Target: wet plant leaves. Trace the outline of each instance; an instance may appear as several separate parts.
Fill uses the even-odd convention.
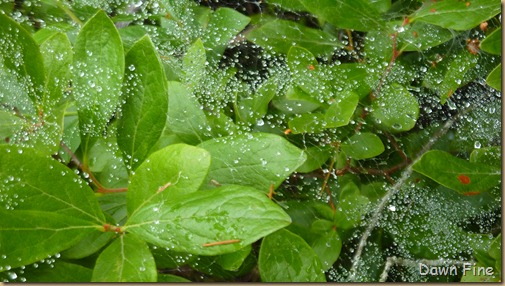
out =
[[[358,160],[372,158],[377,156],[384,152],[385,148],[380,138],[376,134],[367,132],[362,132],[364,133],[359,133],[352,136],[347,140],[343,142],[341,146],[342,150],[346,153],[346,155],[354,159]]]
[[[349,29],[366,32],[372,30],[379,30],[385,28],[385,22],[381,20],[381,15],[376,5],[367,0],[303,0],[299,0],[306,8],[310,12],[314,14],[319,18],[329,22],[330,23],[339,28]]]
[[[425,1],[422,7],[409,17],[411,22],[420,21],[429,23],[450,29],[459,30],[467,30],[472,28],[500,13],[501,7],[500,2],[493,0],[465,1],[453,0],[446,0],[444,1]]]
[[[73,92],[78,109],[81,138],[89,138],[86,136],[100,134],[105,128],[107,123],[116,110],[123,80],[124,68],[124,52],[120,36],[114,25],[105,12],[100,10],[81,28],[76,38],[74,46],[74,61],[72,73]],[[84,144],[85,150],[87,150],[86,144]]]
[[[290,48],[295,45],[298,45],[305,48],[315,55],[319,56],[328,54],[332,52],[343,45],[338,41],[338,39],[327,33],[317,29],[309,28],[303,25],[291,21],[283,20],[272,20],[254,29],[246,35],[247,39],[264,48],[273,50],[275,52],[287,54]]]
[[[208,24],[207,24],[204,36],[202,40],[205,46],[208,50],[207,55],[210,63],[218,63],[230,41],[241,31],[247,26],[250,21],[250,18],[232,9],[222,7],[217,9],[210,14]]]
[[[276,79],[272,77],[266,81],[261,85],[253,96],[246,98],[241,99],[235,107],[235,111],[240,120],[251,125],[255,124],[267,113],[269,104],[276,94],[277,88],[277,84]]]
[[[267,0],[266,3],[281,7],[283,9],[291,11],[306,11],[306,9],[301,0]]]
[[[466,51],[463,51],[456,56],[449,64],[448,68],[444,76],[443,80],[436,89],[440,97],[442,105],[444,104],[460,86],[464,83],[462,80],[467,72],[472,69],[476,66],[479,58]]]
[[[23,127],[24,121],[13,113],[8,111],[0,110],[0,139],[6,140],[4,139],[7,138],[11,136]]]
[[[487,190],[500,184],[501,180],[500,168],[493,167],[485,164],[473,163],[466,160],[455,157],[445,151],[433,150],[424,154],[420,160],[413,165],[413,169],[417,172],[422,174],[442,185],[456,191],[461,194],[466,195],[477,194]]]
[[[410,25],[406,26],[402,32],[398,34],[398,43],[399,50],[404,51],[422,51],[439,45],[448,41],[453,38],[457,35],[454,31],[437,26],[422,22],[415,22]],[[402,22],[398,22],[397,25],[400,26]]]
[[[112,239],[115,234],[112,232],[106,232],[96,231],[86,235],[76,244],[61,253],[61,256],[66,259],[79,259],[90,256],[92,254],[97,252],[103,247]]]
[[[167,199],[156,199],[143,206],[130,217],[125,227],[127,231],[137,234],[141,238],[153,244],[173,250],[201,255],[218,255],[236,251],[289,224],[291,220],[287,214],[278,206],[257,190],[246,186],[228,185],[211,190],[195,192],[182,195],[175,195]]]
[[[146,242],[129,233],[125,235],[121,235],[116,239],[101,253],[96,262],[92,276],[92,282],[157,282],[157,272],[155,262],[153,257]]]
[[[369,199],[361,194],[359,189],[357,185],[352,182],[348,182],[343,188],[339,198],[339,202],[336,208],[335,219],[334,219],[337,229],[349,229],[361,221],[362,216],[366,213],[369,203]]]
[[[262,242],[258,259],[258,266],[262,282],[326,282],[323,267],[319,258],[312,248],[299,236],[287,230],[282,229],[264,238]],[[298,251],[291,251],[294,249]]]
[[[396,84],[390,84],[382,88],[379,94],[372,104],[373,112],[372,110],[371,115],[374,119],[376,124],[382,128],[390,132],[398,132],[407,131],[413,128],[415,125],[419,115],[419,105],[416,98],[403,86]]]
[[[204,45],[200,39],[197,39],[188,49],[183,59],[183,70],[185,75],[184,80],[188,86],[192,89],[196,87],[200,84],[205,73],[207,63]]]
[[[170,81],[168,85],[169,102],[167,120],[167,127],[182,140],[186,143],[191,144],[197,144],[211,138],[211,133],[207,130],[209,125],[206,118],[205,114],[196,98],[185,86],[178,82]]]
[[[145,36],[134,44],[127,54],[125,61],[127,68],[125,72],[125,80],[122,97],[123,97],[120,116],[118,120],[117,139],[118,145],[122,152],[126,163],[130,171],[135,170],[145,159],[149,154],[152,148],[160,138],[166,123],[166,115],[168,108],[168,89],[165,74],[157,53],[149,37]]]
[[[483,51],[496,55],[501,55],[502,47],[502,43],[501,45],[502,39],[502,31],[501,27],[499,27],[485,38],[480,44],[480,49]]]
[[[50,264],[42,263],[38,263],[36,268],[32,265],[26,267],[23,272],[22,277],[27,280],[24,282],[35,283],[45,283],[49,282],[53,283],[57,282],[74,283],[91,282],[92,270],[81,265],[58,260],[54,263]]]
[[[127,200],[127,208],[130,215],[134,214],[140,208],[145,205],[149,205],[156,197],[160,197],[165,200],[170,200],[177,193],[191,193],[197,191],[207,174],[211,161],[210,154],[204,149],[184,144],[173,144],[155,152],[142,164],[139,167],[131,178],[131,182],[128,187]]]
[[[313,171],[321,167],[330,157],[334,149],[330,146],[319,147],[318,145],[314,147],[309,147],[303,150],[307,156],[307,160],[299,167],[298,166],[297,172],[308,173]]]
[[[499,91],[501,91],[502,79],[502,72],[501,74],[502,69],[502,65],[500,64],[493,69],[487,77],[486,79],[486,83],[493,88]]]
[[[311,243],[311,246],[319,258],[325,271],[331,268],[338,258],[340,254],[342,247],[342,241],[338,234],[335,230],[330,230],[325,232],[324,232]]]
[[[39,104],[43,95],[44,89],[45,74],[44,69],[44,62],[38,46],[29,33],[17,23],[5,14],[0,13],[0,46],[4,47],[0,50],[0,67],[3,71],[11,74],[21,84],[23,89],[28,95],[34,104]]]
[[[283,138],[274,134],[260,133],[254,133],[245,135],[231,136],[209,140],[199,145],[210,153],[212,158],[211,165],[205,183],[207,187],[212,186],[212,181],[222,185],[227,184],[236,184],[253,187],[266,193],[268,193],[271,184],[277,187],[306,160],[306,156],[303,151],[293,145]]]

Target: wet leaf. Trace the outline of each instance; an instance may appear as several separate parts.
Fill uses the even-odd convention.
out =
[[[467,72],[472,69],[476,66],[479,58],[466,51],[462,51],[464,52],[458,54],[449,64],[448,68],[444,76],[443,80],[436,89],[440,97],[442,105],[452,96],[452,95],[463,83],[462,79]]]
[[[283,9],[293,11],[306,11],[306,9],[301,0],[267,0],[266,3],[281,7]]]
[[[40,103],[44,90],[45,73],[44,72],[44,63],[38,46],[29,33],[13,20],[5,14],[0,13],[0,44],[3,48],[0,51],[0,67],[3,71],[11,74],[18,81],[22,88],[28,95],[32,102],[36,105]],[[3,94],[0,99],[4,96]]]
[[[331,53],[336,49],[343,45],[333,36],[320,30],[309,28],[303,25],[293,22],[285,20],[274,20],[254,29],[246,35],[247,39],[260,46],[277,52],[286,54],[292,46],[297,45],[305,48],[317,56],[324,55]]]
[[[262,242],[258,259],[258,266],[262,282],[326,282],[323,267],[317,255],[311,247],[299,236],[287,230],[282,229],[264,238]],[[294,248],[298,251],[293,251]]]
[[[311,246],[319,258],[325,271],[331,268],[338,258],[340,254],[342,247],[342,241],[338,234],[335,230],[331,230],[323,233],[311,243]]]
[[[280,136],[264,133],[256,133],[252,134],[216,138],[205,142],[198,146],[205,149],[211,154],[212,160],[208,175],[205,181],[207,186],[211,186],[213,181],[219,184],[236,184],[253,187],[266,193],[268,192],[271,184],[277,187],[306,160],[306,155],[299,149]]]
[[[189,92],[187,88],[180,83],[171,81],[168,85],[169,102],[167,118],[167,127],[183,141],[189,144],[197,144],[211,138],[211,134],[207,130],[208,124],[204,111],[199,107],[201,106],[193,94]]]
[[[432,150],[424,154],[420,160],[413,165],[414,170],[426,176],[444,186],[454,190],[463,195],[468,194],[468,195],[480,193],[498,185],[501,181],[501,176],[500,169],[488,165],[470,162],[453,156],[446,152],[436,150]]]
[[[238,271],[240,267],[244,262],[244,261],[248,256],[250,253],[252,249],[251,245],[249,245],[235,252],[225,254],[218,256],[217,257],[216,263],[218,263],[222,268],[223,269],[229,271]]]
[[[107,123],[116,110],[123,80],[124,68],[124,55],[122,43],[119,34],[114,25],[105,12],[99,10],[81,29],[74,43],[74,61],[72,74],[73,92],[78,110],[81,139],[100,134],[105,128]],[[83,143],[84,150],[88,149],[87,138]]]
[[[127,234],[121,235],[115,240],[101,253],[96,262],[92,276],[92,282],[157,282],[157,272],[155,262],[147,244],[133,235]]]
[[[470,155],[470,162],[474,163],[478,163],[488,165],[496,168],[500,168],[501,166],[502,157],[501,150],[500,146],[491,146],[489,147],[482,148],[478,149],[475,149]]]
[[[49,282],[53,283],[57,282],[74,283],[91,282],[92,271],[91,269],[84,267],[78,264],[71,263],[59,260],[54,263],[49,265],[44,263],[38,263],[37,269],[33,265],[25,267],[22,276],[27,280],[24,282],[33,283],[40,283]]]
[[[209,153],[204,149],[184,144],[174,144],[166,147],[151,154],[147,160],[137,169],[132,177],[128,188],[127,199],[127,206],[128,212],[131,216],[142,207],[147,204],[148,205],[159,197],[165,200],[170,200],[177,193],[191,193],[198,190],[208,172],[211,160]]]
[[[374,3],[369,3],[373,1],[363,0],[299,0],[306,8],[310,12],[314,14],[319,18],[327,21],[337,27],[340,28],[350,29],[364,32],[372,30],[379,30],[385,28],[385,22],[381,21],[381,14]]]
[[[502,47],[502,43],[501,45],[502,39],[502,31],[501,27],[499,27],[485,38],[480,44],[480,49],[486,52],[496,55],[501,55]]]
[[[366,212],[368,207],[369,202],[368,198],[360,194],[360,191],[357,185],[352,182],[346,184],[343,188],[339,198],[339,202],[336,210],[335,219],[335,223],[338,229],[349,229],[361,221],[362,217]]]
[[[500,64],[490,72],[486,79],[486,83],[493,88],[499,91],[501,91],[502,79],[502,75],[501,71],[502,69],[502,65]]]
[[[308,173],[313,171],[321,167],[330,157],[334,149],[330,146],[319,147],[321,146],[317,146],[313,147],[310,147],[303,150],[307,156],[307,160],[299,167],[298,166],[297,172]]]
[[[494,0],[463,1],[455,0],[445,0],[443,1],[425,1],[422,7],[417,10],[413,15],[409,17],[411,22],[420,21],[429,23],[450,29],[459,30],[467,30],[472,28],[500,13],[501,7],[499,2]]]
[[[70,259],[80,259],[91,255],[92,254],[97,252],[109,242],[115,234],[112,232],[106,232],[96,231],[86,235],[76,244],[70,248],[62,252],[61,255],[63,258]]]
[[[250,21],[250,18],[232,9],[222,7],[217,9],[210,14],[209,21],[203,38],[204,46],[208,49],[207,56],[211,63],[217,63],[221,58],[226,48],[236,35],[245,28]]]
[[[413,128],[415,125],[419,115],[419,106],[415,97],[404,87],[398,84],[391,84],[386,86],[383,86],[378,96],[372,104],[373,112],[372,110],[371,115],[374,119],[376,124],[390,132],[398,132],[407,131]]]
[[[183,59],[183,68],[185,76],[185,81],[190,88],[190,90],[200,85],[202,78],[206,72],[206,56],[204,47],[202,41],[198,38],[188,49]]]
[[[372,158],[377,156],[384,152],[385,148],[381,140],[378,136],[373,133],[363,132],[364,133],[359,133],[352,136],[347,140],[343,142],[341,146],[342,150],[346,153],[346,155],[354,159],[358,160]]]
[[[2,110],[0,110],[0,139],[4,140],[9,137],[11,136],[23,127],[24,121],[22,119],[15,115],[15,113]]]
[[[238,117],[244,122],[252,125],[257,123],[267,112],[269,103],[273,99],[276,94],[277,88],[277,83],[274,77],[270,78],[261,85],[253,96],[240,100],[235,108],[235,111]]]
[[[127,231],[135,233],[141,238],[153,244],[173,250],[201,255],[218,255],[236,251],[289,224],[291,220],[285,212],[260,192],[249,187],[232,185],[228,185],[211,190],[197,192],[181,195],[174,195],[169,200],[157,199],[145,205],[130,217],[125,227]]]
[[[43,109],[47,112],[49,112],[51,107],[57,104],[63,95],[64,91],[68,87],[70,75],[70,66],[72,62],[73,53],[71,44],[66,34],[60,33],[55,33],[55,34],[41,43],[40,48],[41,54],[43,58],[46,73],[45,86],[45,92],[41,102]]]
[[[168,106],[168,90],[165,74],[157,53],[149,37],[146,36],[133,45],[126,56],[126,63],[125,82],[123,90],[123,97],[120,116],[118,120],[117,141],[129,170],[135,170],[145,159],[149,154],[152,148],[160,138],[165,126]]]
[[[454,31],[437,26],[422,22],[415,22],[410,25],[407,25],[401,33],[398,33],[398,44],[399,50],[404,51],[422,51],[439,45],[453,38],[457,35]],[[397,25],[400,26],[402,22],[398,22]]]

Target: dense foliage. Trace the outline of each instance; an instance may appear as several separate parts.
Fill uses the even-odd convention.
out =
[[[160,282],[179,281],[501,281],[501,32],[500,3],[496,0],[300,0],[222,1],[160,0],[144,1],[0,1],[0,276],[3,281],[103,282],[124,281]],[[457,272],[442,272],[457,266]],[[479,273],[466,269],[488,269]]]

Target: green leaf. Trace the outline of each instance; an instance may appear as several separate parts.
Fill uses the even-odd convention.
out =
[[[323,266],[323,270],[327,270],[331,268],[338,258],[340,254],[342,246],[342,241],[338,234],[335,230],[331,230],[323,233],[311,243],[311,246],[316,254],[317,254]]]
[[[276,94],[278,82],[278,79],[274,77],[271,77],[261,85],[258,89],[255,94],[250,97],[242,99],[235,108],[235,111],[238,117],[244,122],[250,124],[257,124],[258,120],[259,120],[265,116],[268,110],[268,106],[270,102]]]
[[[117,141],[129,170],[135,170],[145,159],[149,154],[152,148],[160,138],[165,127],[168,107],[168,90],[167,83],[163,67],[160,61],[156,50],[148,36],[144,36],[130,49],[126,56],[126,64],[125,81],[123,89],[123,97],[120,117],[118,121]]]
[[[172,196],[178,193],[189,193],[197,191],[207,174],[211,161],[210,154],[204,149],[184,144],[174,144],[166,147],[153,153],[144,163],[140,165],[131,178],[131,182],[128,188],[127,199],[127,208],[130,215],[134,214],[138,209],[159,197],[165,200],[171,200]]]
[[[220,265],[224,270],[231,271],[238,271],[240,267],[243,263],[250,253],[252,249],[251,245],[249,245],[235,252],[224,254],[216,257],[216,263]]]
[[[502,75],[501,71],[502,69],[502,65],[500,64],[490,72],[486,79],[486,83],[493,88],[499,91],[501,91],[502,79]]]
[[[297,172],[308,173],[313,171],[321,167],[330,157],[334,148],[330,146],[315,146],[313,147],[309,147],[303,150],[307,156],[307,160],[299,167],[298,166]]]
[[[58,32],[43,42],[40,46],[41,55],[43,57],[46,74],[45,85],[45,93],[41,103],[46,112],[50,110],[50,108],[56,105],[63,95],[63,93],[68,86],[70,75],[70,66],[72,62],[73,53],[71,44],[66,34]]]
[[[157,272],[155,262],[147,244],[133,235],[127,234],[121,235],[104,250],[97,259],[92,276],[92,282],[157,282]]]
[[[297,114],[309,112],[321,107],[321,103],[315,98],[310,94],[306,92],[301,88],[297,85],[292,85],[288,87],[284,98],[278,99],[274,99],[272,102],[275,107],[280,110],[284,113],[289,114]]]
[[[124,54],[121,40],[119,34],[114,25],[105,12],[100,10],[81,28],[74,43],[74,58],[72,83],[74,96],[78,110],[81,135],[81,139],[91,136],[99,136],[105,128],[107,123],[116,110],[123,80],[124,68]],[[84,140],[85,154],[87,150],[87,140]]]
[[[415,125],[419,115],[419,106],[415,97],[404,87],[398,84],[390,84],[392,85],[383,86],[378,96],[372,104],[373,110],[371,114],[377,124],[384,129],[390,132],[398,132],[407,131],[413,128]]]
[[[207,27],[204,34],[203,41],[204,44],[207,49],[207,56],[210,63],[218,63],[225,50],[234,37],[247,26],[250,21],[250,18],[230,8],[220,7],[211,13]]]
[[[306,11],[306,9],[301,0],[267,0],[266,3],[281,7],[283,9],[291,11]]]
[[[200,85],[204,76],[205,76],[207,63],[204,45],[200,39],[197,39],[188,49],[183,59],[183,68],[185,76],[185,81],[186,85],[192,89]]]
[[[0,139],[5,140],[5,139],[10,137],[23,127],[24,123],[24,120],[17,116],[14,112],[10,112],[2,110],[0,110]]]
[[[491,147],[487,147],[473,150],[471,154],[470,155],[470,162],[475,163],[485,164],[496,168],[500,168],[501,167],[502,157],[501,150],[501,146],[489,146]]]
[[[502,39],[502,31],[501,27],[499,27],[485,38],[480,44],[480,49],[486,52],[496,55],[501,55],[502,47],[502,43],[501,45]]]
[[[324,270],[318,257],[312,248],[299,236],[287,230],[282,229],[264,238],[261,245],[258,261],[259,270],[262,282],[326,282],[324,274]]]
[[[457,35],[452,30],[443,28],[442,27],[421,22],[415,22],[411,24],[404,27],[402,32],[398,34],[398,46],[400,51],[422,51],[439,45],[446,42],[451,39]],[[403,24],[400,22],[395,22],[396,25],[400,26]]]
[[[285,212],[260,192],[249,187],[232,185],[228,185],[211,190],[173,196],[168,199],[158,199],[147,204],[130,217],[124,229],[137,235],[150,243],[176,251],[184,252],[201,255],[218,255],[236,251],[289,224],[291,220]]]
[[[414,14],[409,17],[411,22],[418,21],[426,22],[446,28],[457,30],[468,30],[474,27],[500,13],[501,7],[499,1],[493,0],[466,1],[452,0],[445,0],[443,1],[425,1],[422,7],[417,10]]]
[[[306,155],[299,149],[280,136],[264,133],[252,133],[254,134],[239,135],[212,139],[201,144],[198,146],[205,149],[212,155],[212,162],[205,182],[210,186],[215,182],[219,184],[238,184],[253,187],[266,193],[268,192],[271,185],[278,186],[305,161]]]
[[[184,282],[193,282],[189,280],[179,276],[170,274],[158,274],[158,282],[172,283],[173,282],[177,283]]]
[[[77,264],[70,263],[58,260],[54,263],[50,264],[42,263],[38,263],[36,269],[34,265],[27,266],[24,270],[22,276],[27,280],[24,282],[32,283],[49,282],[53,283],[57,282],[76,283],[91,282],[92,270]]]
[[[359,133],[352,136],[344,142],[343,142],[341,146],[342,150],[346,153],[346,155],[354,159],[358,160],[372,158],[377,156],[384,152],[385,148],[380,138],[376,134],[367,132]]]
[[[95,231],[85,236],[76,244],[70,248],[62,252],[61,255],[63,258],[70,259],[79,259],[87,257],[96,252],[106,245],[112,238],[115,234],[112,232],[107,232]]]
[[[28,210],[17,210],[13,206],[14,210],[10,210],[0,209],[0,215],[2,218],[0,221],[0,256],[2,259],[0,262],[0,271],[8,270],[17,267],[33,263],[46,258],[68,248],[77,242],[84,236],[100,227],[96,223],[84,220],[67,215],[60,211],[58,213],[46,211]]]
[[[178,82],[170,81],[168,85],[169,102],[167,118],[167,127],[183,141],[189,144],[197,144],[211,138],[211,133],[207,131],[208,123],[205,114],[202,109],[201,106],[193,94],[189,92],[185,86]]]
[[[33,103],[36,105],[40,104],[44,89],[45,76],[44,71],[44,63],[38,46],[30,34],[17,23],[6,15],[2,13],[0,16],[0,45],[2,48],[0,51],[0,68],[11,75],[18,81]],[[4,85],[7,82],[2,81]]]
[[[444,78],[437,88],[437,92],[441,99],[441,103],[444,104],[447,100],[462,84],[462,79],[467,72],[472,69],[476,66],[478,61],[478,57],[466,51],[461,52],[449,63],[448,69],[445,74]]]
[[[320,19],[324,20],[339,28],[350,29],[364,32],[374,30],[379,30],[385,28],[385,22],[381,20],[381,14],[374,3],[369,3],[372,1],[366,0],[300,0],[300,1],[308,11],[314,14]]]
[[[424,154],[420,160],[413,165],[413,170],[424,175],[444,186],[454,190],[461,194],[473,195],[487,190],[500,184],[501,180],[500,168],[496,168],[488,165],[470,162],[453,156],[446,152],[437,150],[433,150]]]
[[[291,21],[283,20],[272,20],[261,26],[254,29],[246,35],[246,38],[256,44],[264,48],[273,50],[273,51],[286,54],[292,46],[297,45],[305,48],[315,55],[318,56],[326,55],[332,53],[334,50],[343,46],[335,37],[323,31],[306,27],[306,26]]]
[[[349,229],[355,227],[361,220],[363,216],[368,210],[369,200],[368,198],[360,194],[360,190],[356,184],[352,182],[348,182],[343,188],[339,198],[339,202],[336,210],[335,219],[335,223],[338,229]]]

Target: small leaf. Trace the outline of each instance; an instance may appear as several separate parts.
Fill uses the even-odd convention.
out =
[[[331,230],[323,233],[311,243],[311,247],[312,247],[322,263],[324,271],[331,268],[338,258],[340,254],[342,246],[342,241],[338,234],[335,230]]]
[[[295,45],[298,45],[307,49],[312,53],[318,56],[320,56],[332,53],[334,50],[343,46],[335,37],[323,31],[306,27],[306,26],[291,21],[283,20],[274,20],[254,29],[246,35],[247,39],[260,46],[275,51],[275,52],[287,54],[290,48]]]
[[[155,262],[147,244],[143,241],[130,234],[121,235],[113,242],[99,255],[94,268],[92,276],[92,282],[157,282],[157,272]]]
[[[211,133],[207,131],[208,123],[204,112],[201,108],[201,106],[193,94],[189,92],[185,86],[178,82],[170,81],[168,85],[169,102],[167,120],[167,127],[183,141],[189,144],[197,144],[206,140],[212,138]]]
[[[416,11],[413,15],[409,17],[411,22],[420,21],[429,23],[449,29],[460,30],[468,30],[474,27],[500,13],[501,7],[499,1],[493,0],[464,1],[454,0],[445,0],[443,1],[425,1],[422,7]]]
[[[237,116],[244,122],[250,124],[255,124],[267,113],[269,104],[276,94],[277,89],[278,81],[275,77],[271,77],[261,85],[258,89],[255,94],[248,98],[245,98],[240,101],[235,109]]]
[[[113,23],[104,11],[99,10],[81,29],[76,38],[74,46],[74,58],[72,83],[73,87],[73,93],[78,109],[81,139],[99,135],[105,128],[107,123],[116,110],[123,80],[124,68],[124,52],[120,36]],[[83,144],[86,154],[87,148],[87,138]]]
[[[299,168],[298,166],[297,172],[308,173],[313,171],[321,167],[330,157],[332,153],[333,147],[329,146],[315,146],[313,147],[309,147],[303,150],[307,156],[307,160]]]
[[[208,175],[205,181],[208,187],[212,186],[212,182],[214,181],[220,184],[238,184],[253,187],[266,193],[268,192],[271,184],[277,187],[306,160],[306,155],[299,149],[280,136],[264,133],[255,133],[251,134],[217,138],[204,142],[198,146],[205,149],[212,155],[212,160]]]
[[[361,0],[300,0],[300,1],[308,11],[314,14],[319,18],[324,20],[339,28],[349,29],[366,32],[372,30],[379,30],[385,28],[385,22],[381,20],[381,16],[376,4],[369,2],[373,1]]]
[[[226,48],[235,36],[246,27],[250,20],[250,18],[232,9],[224,7],[220,7],[211,13],[209,19],[204,35],[203,40],[205,46],[208,50],[206,55],[211,63],[217,63],[221,58]]]
[[[501,45],[502,39],[502,31],[501,27],[499,27],[485,38],[480,44],[480,49],[486,52],[496,55],[501,55],[502,47],[502,43]]]
[[[344,142],[341,146],[342,150],[346,153],[346,155],[354,159],[358,160],[372,158],[377,156],[384,152],[385,148],[380,138],[376,135],[368,132],[360,133],[354,135]]]
[[[441,99],[441,103],[444,104],[452,95],[463,83],[462,79],[467,72],[472,69],[476,66],[479,58],[466,51],[464,51],[457,55],[449,64],[448,68],[446,72],[443,80],[437,88],[437,92]]]
[[[147,35],[135,43],[126,56],[126,69],[121,112],[118,122],[117,138],[118,146],[122,151],[124,159],[130,171],[135,170],[145,159],[149,154],[152,148],[160,138],[165,126],[168,107],[168,91],[167,83],[164,71],[155,48]]]
[[[176,251],[184,252],[201,255],[218,255],[236,251],[289,224],[291,220],[285,212],[260,192],[249,187],[232,185],[228,185],[211,190],[173,196],[168,199],[158,199],[145,205],[131,216],[124,228],[150,243]]]
[[[352,182],[348,182],[343,188],[339,198],[339,202],[336,210],[335,219],[335,223],[338,229],[349,229],[355,227],[361,220],[363,216],[367,211],[369,200],[368,198],[360,194],[360,191],[356,184]]]
[[[487,190],[500,184],[501,180],[501,176],[500,169],[487,165],[477,163],[473,163],[453,156],[445,152],[437,150],[433,150],[424,154],[420,160],[413,165],[413,170],[424,175],[444,186],[454,190],[463,195],[470,195],[479,193]]]
[[[494,68],[489,74],[486,79],[486,83],[493,88],[499,91],[501,91],[502,79],[502,75],[501,71],[502,69],[502,65],[500,64]]]
[[[376,99],[372,104],[373,110],[371,114],[377,124],[383,128],[391,132],[398,132],[407,131],[413,128],[415,125],[419,115],[419,106],[415,97],[404,87],[398,84],[392,84],[383,87]]]
[[[10,112],[2,110],[0,110],[0,139],[4,139],[8,138],[14,134],[18,131],[22,129],[24,122],[24,120],[17,116],[16,116],[14,112]]]
[[[496,168],[500,168],[501,166],[502,159],[501,150],[501,146],[491,146],[489,147],[476,149],[471,152],[470,157],[470,162],[474,163],[478,163],[488,165]]]
[[[184,144],[174,144],[166,147],[153,153],[144,163],[140,165],[131,178],[131,182],[128,188],[127,199],[127,205],[128,213],[131,215],[144,205],[150,204],[157,196],[170,201],[174,193],[189,193],[197,191],[207,174],[211,161],[210,154],[204,149]]]
[[[205,75],[206,71],[206,56],[204,46],[201,40],[197,39],[188,49],[183,59],[183,69],[185,76],[185,83],[192,89],[200,85],[202,79]]]
[[[299,236],[287,230],[282,229],[264,238],[262,242],[258,259],[258,266],[262,282],[326,282],[322,265],[318,257],[312,248]]]
[[[446,42],[451,39],[457,35],[452,30],[443,28],[442,27],[422,22],[415,22],[410,25],[404,27],[405,30],[398,34],[398,42],[399,50],[404,51],[422,51],[439,45]],[[396,24],[401,26],[401,21]]]
[[[224,254],[216,257],[216,263],[220,265],[224,270],[231,271],[238,271],[240,267],[243,263],[244,261],[250,253],[252,249],[251,245],[249,245],[235,252]]]

